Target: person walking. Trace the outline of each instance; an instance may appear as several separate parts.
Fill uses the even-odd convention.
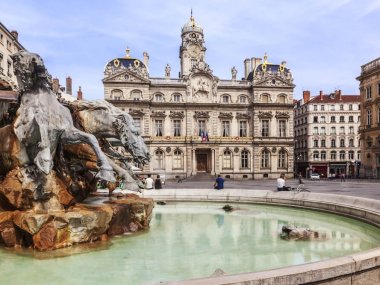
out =
[[[158,174],[154,184],[155,185],[155,189],[157,190],[162,189],[162,183],[160,178],[160,174],[159,176]]]
[[[224,187],[224,179],[220,176],[222,175],[218,175],[218,176],[214,184],[214,189],[219,190],[223,189]]]
[[[298,177],[299,184],[304,184],[302,179],[302,175],[300,171]]]
[[[150,174],[148,174],[148,176],[145,180],[145,188],[148,190],[152,190],[153,188],[153,183],[154,183],[153,179],[152,179]]]

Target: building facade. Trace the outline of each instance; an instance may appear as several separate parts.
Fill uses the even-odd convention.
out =
[[[21,50],[24,50],[23,46],[18,42],[18,33],[15,31],[9,31],[0,21],[0,127],[8,123],[8,110],[11,105],[17,103],[17,82],[13,70],[13,62],[10,56],[15,53]]]
[[[213,175],[220,174],[226,178],[247,179],[277,178],[280,173],[285,173],[289,176],[293,176],[293,91],[294,87],[292,75],[285,62],[278,64],[271,64],[265,55],[264,60],[258,58],[246,59],[244,63],[244,78],[238,81],[236,67],[231,67],[231,79],[218,79],[205,61],[206,49],[203,30],[192,16],[182,29],[179,53],[180,63],[180,73],[178,78],[171,77],[171,67],[167,65],[163,77],[149,77],[149,55],[144,51],[142,60],[131,57],[128,48],[126,56],[113,59],[106,64],[103,79],[105,99],[131,115],[150,149],[152,157],[151,163],[144,168],[144,172],[165,174],[167,178],[188,177],[204,171]]]
[[[362,158],[362,163],[361,174],[363,177],[374,178],[380,178],[380,57],[360,67],[361,69],[361,74],[357,79],[360,83],[361,113],[360,135],[362,142],[361,146],[363,155]]]
[[[309,177],[310,173],[318,173],[323,177],[339,177],[342,173],[347,177],[357,177],[359,174],[361,156],[359,134],[358,134],[360,123],[360,95],[342,95],[341,91],[338,90],[333,93],[326,95],[321,91],[318,96],[311,97],[310,91],[303,91],[303,99],[297,101],[294,111],[295,139],[295,170],[297,173],[301,172],[304,177]]]

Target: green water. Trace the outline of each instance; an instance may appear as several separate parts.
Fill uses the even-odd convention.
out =
[[[88,246],[77,246],[48,253],[39,253],[29,250],[0,249],[0,284],[24,285],[97,284],[149,284],[170,280],[177,280],[210,276],[218,267],[228,274],[256,271],[328,259],[370,249],[380,245],[380,229],[358,221],[335,215],[312,211],[272,206],[235,204],[240,209],[226,214],[221,208],[224,204],[206,203],[174,203],[163,206],[156,205],[154,212],[150,230],[134,236],[117,237],[108,242],[98,243]],[[325,241],[286,241],[279,238],[281,227],[288,224],[305,227],[328,234]]]

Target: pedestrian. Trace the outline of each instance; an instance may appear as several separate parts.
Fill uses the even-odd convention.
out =
[[[153,183],[154,183],[153,179],[152,179],[150,174],[148,174],[148,176],[145,180],[145,188],[148,190],[152,190],[153,188]]]
[[[298,176],[299,184],[303,184],[303,181],[301,172],[300,171]]]
[[[224,179],[220,176],[222,175],[218,175],[218,176],[214,184],[214,189],[219,190],[223,189],[224,187]]]
[[[341,176],[341,182],[345,182],[345,173],[342,173]]]
[[[290,189],[290,187],[285,186],[285,174],[283,173],[281,173],[279,178],[277,180],[277,190],[280,191],[289,191]]]
[[[162,189],[162,183],[160,177],[160,175],[157,175],[157,178],[155,180],[155,184],[154,182],[155,188],[156,190],[161,189]]]

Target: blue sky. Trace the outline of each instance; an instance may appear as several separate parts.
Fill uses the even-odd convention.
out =
[[[143,50],[150,54],[150,76],[157,77],[164,76],[164,68],[168,62],[172,68],[172,76],[179,74],[179,52],[181,27],[188,21],[192,7],[196,22],[203,26],[207,50],[206,60],[217,77],[227,79],[231,77],[230,70],[232,66],[237,66],[239,79],[244,73],[243,64],[244,58],[261,57],[267,52],[269,61],[275,63],[285,60],[293,73],[294,82],[297,86],[294,94],[296,98],[301,98],[303,90],[310,90],[314,96],[321,90],[327,93],[340,88],[344,94],[359,94],[356,78],[360,73],[360,66],[380,56],[380,0],[289,0],[285,1],[263,0],[211,0],[175,1],[153,0],[125,1],[73,0],[57,1],[3,0],[0,5],[0,21],[10,30],[18,30],[20,42],[30,51],[38,53],[43,57],[50,73],[64,82],[65,76],[70,75],[73,79],[73,89],[77,90],[80,84],[86,99],[103,99],[103,86],[101,81],[105,64],[110,60],[124,55],[127,45],[131,50],[131,56],[142,59]]]

